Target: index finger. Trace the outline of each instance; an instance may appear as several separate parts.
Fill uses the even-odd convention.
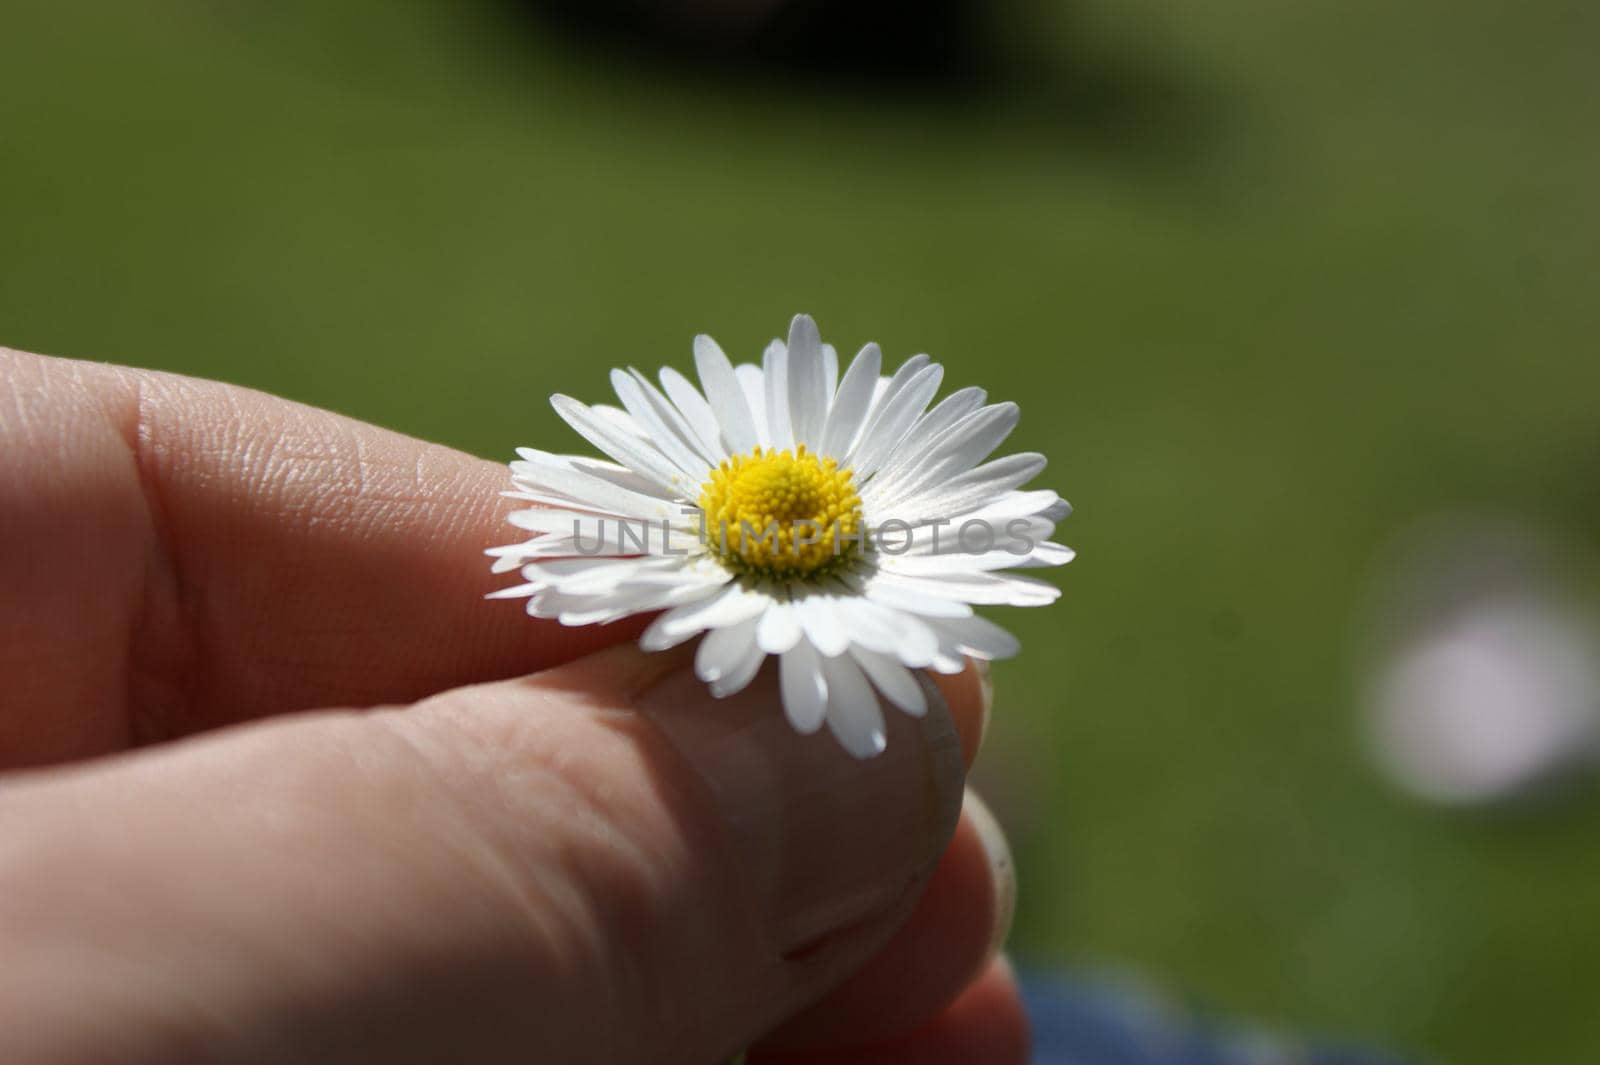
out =
[[[0,608],[0,669],[18,680],[0,717],[0,765],[60,760],[269,714],[330,705],[358,706],[413,700],[450,687],[542,669],[637,634],[637,624],[572,629],[526,617],[516,604],[482,601],[502,580],[491,575],[483,549],[515,536],[504,520],[505,466],[249,389],[173,375],[0,351],[0,585],[8,589]]]

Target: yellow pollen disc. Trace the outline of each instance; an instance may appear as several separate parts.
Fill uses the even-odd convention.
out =
[[[699,504],[706,517],[706,545],[727,565],[752,575],[773,577],[818,576],[831,571],[860,553],[861,505],[850,469],[840,469],[834,459],[819,459],[801,445],[793,451],[757,448],[747,455],[727,459],[712,472],[702,488]]]

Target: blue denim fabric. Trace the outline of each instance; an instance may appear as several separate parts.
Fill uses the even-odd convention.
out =
[[[1381,1052],[1337,1047],[1242,1027],[1225,1026],[1202,1019],[1157,994],[1128,982],[1024,972],[1020,979],[1035,1039],[1034,1065],[1409,1065],[1405,1060]]]

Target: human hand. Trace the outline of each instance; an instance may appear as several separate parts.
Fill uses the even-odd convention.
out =
[[[921,721],[894,713],[886,753],[860,763],[825,738],[793,735],[769,677],[734,699],[713,701],[677,652],[646,656],[628,644],[639,625],[568,629],[480,599],[494,586],[481,551],[503,537],[503,467],[258,393],[174,376],[0,351],[0,805],[0,1060],[12,1065],[106,1062],[599,1062],[710,1065],[753,1043],[752,1061],[1016,1065],[1027,1043],[1014,984],[993,950],[1010,910],[1002,840],[961,787],[987,711],[986,681],[974,671],[937,680],[942,696]]]

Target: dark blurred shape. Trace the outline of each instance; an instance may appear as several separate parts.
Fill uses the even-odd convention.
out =
[[[989,106],[1071,142],[1114,143],[1119,150],[1168,158],[1193,154],[1204,126],[1201,99],[1183,75],[1142,51],[1135,53],[1080,32],[1044,43],[1027,37],[1024,5],[991,0],[555,0],[498,0],[534,33],[554,31],[608,59],[626,58],[668,71],[723,79],[798,83],[831,94],[850,92]]]
[[[843,75],[857,81],[933,84],[968,82],[984,76],[992,50],[984,4],[975,0],[633,0],[511,0],[515,4],[569,32],[662,59],[678,57],[717,61],[723,65]]]
[[[860,77],[951,83],[969,82],[992,73],[993,47],[989,19],[983,14],[993,8],[977,0],[893,0],[798,0],[783,6],[771,24],[769,37],[762,44],[771,60]]]

